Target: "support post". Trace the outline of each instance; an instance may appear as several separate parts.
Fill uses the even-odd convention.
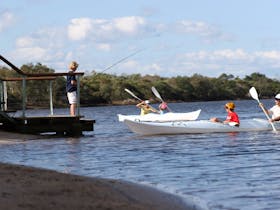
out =
[[[23,76],[22,85],[22,117],[25,118],[26,104],[26,76]]]
[[[80,77],[78,74],[77,79],[77,115],[80,116]]]
[[[3,81],[3,85],[4,95],[4,111],[7,111],[8,109],[8,101],[7,86],[7,82],[5,81]]]
[[[52,83],[53,85],[52,80],[50,80],[49,92],[50,102],[50,115],[51,115],[55,114],[53,112],[53,102],[52,87]]]
[[[4,84],[2,80],[0,80],[0,107],[1,111],[4,111]]]

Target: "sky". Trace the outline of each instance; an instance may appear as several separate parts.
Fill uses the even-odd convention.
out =
[[[57,72],[67,72],[69,63],[76,60],[79,64],[79,71],[90,73],[95,72],[119,75],[127,74],[158,75],[164,77],[189,76],[196,74],[212,77],[217,77],[224,73],[229,74],[242,78],[255,72],[263,74],[271,78],[280,79],[280,29],[279,25],[280,15],[280,1],[276,0],[172,0],[78,0],[1,0],[0,7],[0,54],[18,67],[31,63],[40,63],[53,69]],[[1,66],[6,64],[0,62]]]

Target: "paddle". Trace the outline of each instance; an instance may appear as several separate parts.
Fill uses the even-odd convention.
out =
[[[129,90],[125,88],[125,91],[131,95],[131,96],[140,101],[144,101],[138,97],[132,92]],[[150,105],[149,105],[153,110],[153,111],[158,113],[158,110],[157,110],[153,107]]]
[[[125,91],[128,93],[133,97],[141,101],[144,101],[138,97],[132,92],[129,90],[125,88]]]
[[[249,92],[253,99],[254,99],[260,104],[261,104],[259,99],[258,94],[255,88],[256,87],[251,87],[249,91]],[[260,106],[265,114],[271,125],[273,129],[273,131],[277,131],[273,123],[271,121],[270,123],[270,118],[263,106],[264,105],[260,105]]]
[[[163,104],[163,101],[165,103],[161,96],[154,86],[150,89],[152,89],[152,91],[157,98],[160,99],[160,100]],[[167,109],[171,112],[172,112],[170,108],[167,106]]]

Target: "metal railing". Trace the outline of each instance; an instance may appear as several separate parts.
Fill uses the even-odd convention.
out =
[[[22,117],[25,117],[26,111],[26,104],[27,100],[26,89],[26,81],[29,80],[48,80],[50,81],[49,86],[50,115],[53,115],[53,94],[52,96],[53,88],[52,90],[53,84],[53,80],[54,80],[58,77],[62,76],[73,75],[77,76],[77,113],[76,115],[80,116],[80,77],[84,75],[84,73],[83,72],[65,73],[26,73],[21,70],[1,55],[0,54],[0,59],[18,73],[20,77],[16,78],[0,78],[0,99],[1,105],[0,107],[2,112],[7,110],[7,91],[6,82],[9,81],[21,81],[22,83]]]

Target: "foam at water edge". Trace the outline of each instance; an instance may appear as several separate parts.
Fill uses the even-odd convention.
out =
[[[186,205],[194,210],[209,210],[209,209],[206,202],[200,198],[196,196],[183,194],[179,192],[173,188],[162,184],[156,183],[152,183],[142,181],[136,183],[150,187],[155,188],[164,192],[172,194],[177,196],[181,198],[182,200]]]

